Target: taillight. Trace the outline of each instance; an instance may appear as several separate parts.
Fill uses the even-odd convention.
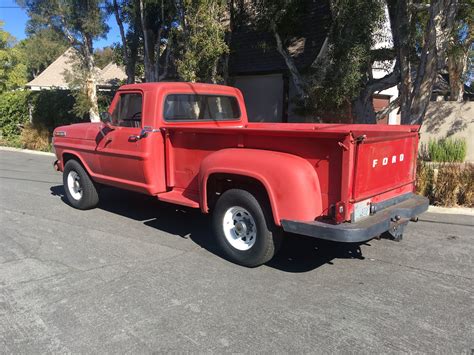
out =
[[[340,201],[341,202],[337,202],[335,206],[335,212],[334,216],[336,223],[341,223],[345,221],[345,212],[346,207],[344,202]]]

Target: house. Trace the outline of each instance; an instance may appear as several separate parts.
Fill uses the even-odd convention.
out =
[[[76,50],[72,47],[68,49],[35,78],[26,84],[26,87],[32,90],[49,90],[53,89],[68,90],[69,86],[67,78],[68,74],[74,71],[74,67],[77,62],[77,55]],[[127,76],[122,68],[113,63],[110,63],[101,70],[97,68],[96,76],[97,84],[99,90],[109,90],[120,85],[121,81],[125,80]]]
[[[115,88],[121,85],[128,78],[123,68],[112,62],[108,63],[100,72],[98,78],[98,84],[99,90],[103,90],[108,89]]]

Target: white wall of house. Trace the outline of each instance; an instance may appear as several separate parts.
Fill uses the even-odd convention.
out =
[[[376,42],[372,49],[387,48],[393,48],[393,42],[390,24],[388,9],[389,8],[385,7],[385,19],[383,25],[375,34],[375,38]],[[379,79],[392,72],[394,65],[394,61],[389,61],[387,62],[375,62],[372,70],[372,74],[375,79]],[[385,90],[378,92],[378,94],[390,96],[390,103],[394,100],[399,96],[399,92],[397,86],[395,86]],[[399,114],[397,116],[397,110],[393,110],[389,115],[388,124],[400,124]]]
[[[238,76],[234,78],[235,81],[234,86],[241,90],[244,96],[248,116],[250,121],[257,122],[281,122],[282,118],[283,100],[283,80],[281,74],[272,74],[273,75]]]

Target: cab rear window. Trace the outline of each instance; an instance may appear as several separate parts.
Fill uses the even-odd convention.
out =
[[[240,110],[237,99],[232,96],[210,95],[186,94],[171,94],[166,97],[164,105],[164,120],[169,121],[215,120],[216,121],[231,120],[235,120],[240,118]]]

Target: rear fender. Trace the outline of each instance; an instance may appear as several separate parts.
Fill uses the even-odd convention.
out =
[[[199,179],[201,209],[205,213],[209,212],[207,197],[207,185],[209,177],[214,174],[230,174],[253,178],[259,181],[265,188],[270,202],[275,224],[279,226],[282,219],[305,221],[310,221],[321,215],[322,209],[321,192],[317,173],[308,161],[300,157],[286,153],[262,150],[241,148],[229,148],[220,150],[207,156],[201,163]]]

